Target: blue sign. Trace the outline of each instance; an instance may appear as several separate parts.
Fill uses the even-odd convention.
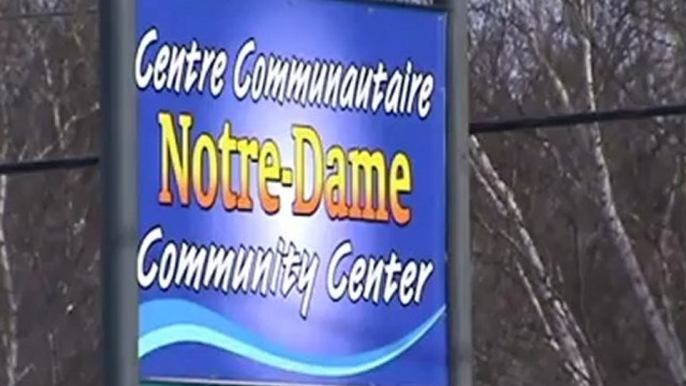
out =
[[[230,383],[273,383],[402,386],[448,386],[448,329],[446,319],[446,85],[447,15],[436,10],[332,1],[292,0],[138,0],[135,78],[138,89],[139,205],[138,283],[140,290],[139,359],[142,380],[216,381]]]

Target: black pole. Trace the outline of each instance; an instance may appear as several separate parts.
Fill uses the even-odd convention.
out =
[[[627,120],[637,120],[686,114],[686,104],[676,104],[674,105],[667,105],[638,108],[628,108],[600,111],[584,112],[560,115],[556,115],[539,117],[528,117],[503,121],[479,122],[474,122],[470,124],[470,132],[473,134],[479,134],[494,133],[546,127],[550,128],[555,127],[579,125],[600,122]]]
[[[103,128],[101,169],[103,184],[103,229],[102,254],[104,382],[105,386],[135,386],[139,383],[137,351],[138,322],[137,317],[137,301],[138,295],[135,265],[137,237],[137,199],[136,172],[137,168],[136,97],[133,74],[133,55],[135,44],[135,0],[100,0],[102,113]]]
[[[95,155],[90,155],[90,156],[67,158],[40,160],[34,160],[12,163],[0,164],[0,175],[4,174],[9,175],[13,174],[34,173],[55,170],[65,170],[89,167],[98,165],[99,160],[99,156]]]

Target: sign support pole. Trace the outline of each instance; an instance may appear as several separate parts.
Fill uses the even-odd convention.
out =
[[[103,322],[104,382],[105,386],[134,386],[139,384],[137,349],[138,327],[137,309],[138,289],[136,279],[136,256],[138,229],[137,173],[136,98],[133,70],[135,42],[135,12],[136,2],[131,0],[99,0],[101,52],[101,90],[102,164],[101,169],[102,187],[103,229],[102,248]]]
[[[468,67],[467,44],[467,0],[441,0],[449,6],[449,16],[448,95],[447,174],[448,182],[448,302],[450,369],[450,386],[472,386],[472,305],[470,215],[470,175],[469,152]]]

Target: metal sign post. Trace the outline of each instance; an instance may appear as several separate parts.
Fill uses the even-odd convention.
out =
[[[101,255],[103,279],[103,317],[104,383],[108,386],[133,386],[139,383],[137,351],[138,322],[137,311],[138,288],[136,283],[135,262],[137,239],[137,202],[136,175],[137,163],[136,96],[133,78],[133,55],[135,43],[135,0],[100,0],[99,5],[101,42],[100,46],[101,54],[102,161],[101,166],[103,219],[104,217]]]
[[[472,361],[472,272],[470,222],[470,175],[469,152],[468,65],[467,0],[439,0],[449,7],[450,14],[449,33],[449,50],[448,79],[449,89],[447,158],[448,204],[448,285],[450,352],[451,386],[473,386]]]

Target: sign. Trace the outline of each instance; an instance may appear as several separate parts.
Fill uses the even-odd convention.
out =
[[[444,386],[448,384],[448,325],[446,319],[446,193],[447,15],[437,10],[333,1],[286,0],[138,0],[134,76],[138,92],[138,217],[137,280],[140,292],[138,355],[142,380],[244,383],[351,384]]]

